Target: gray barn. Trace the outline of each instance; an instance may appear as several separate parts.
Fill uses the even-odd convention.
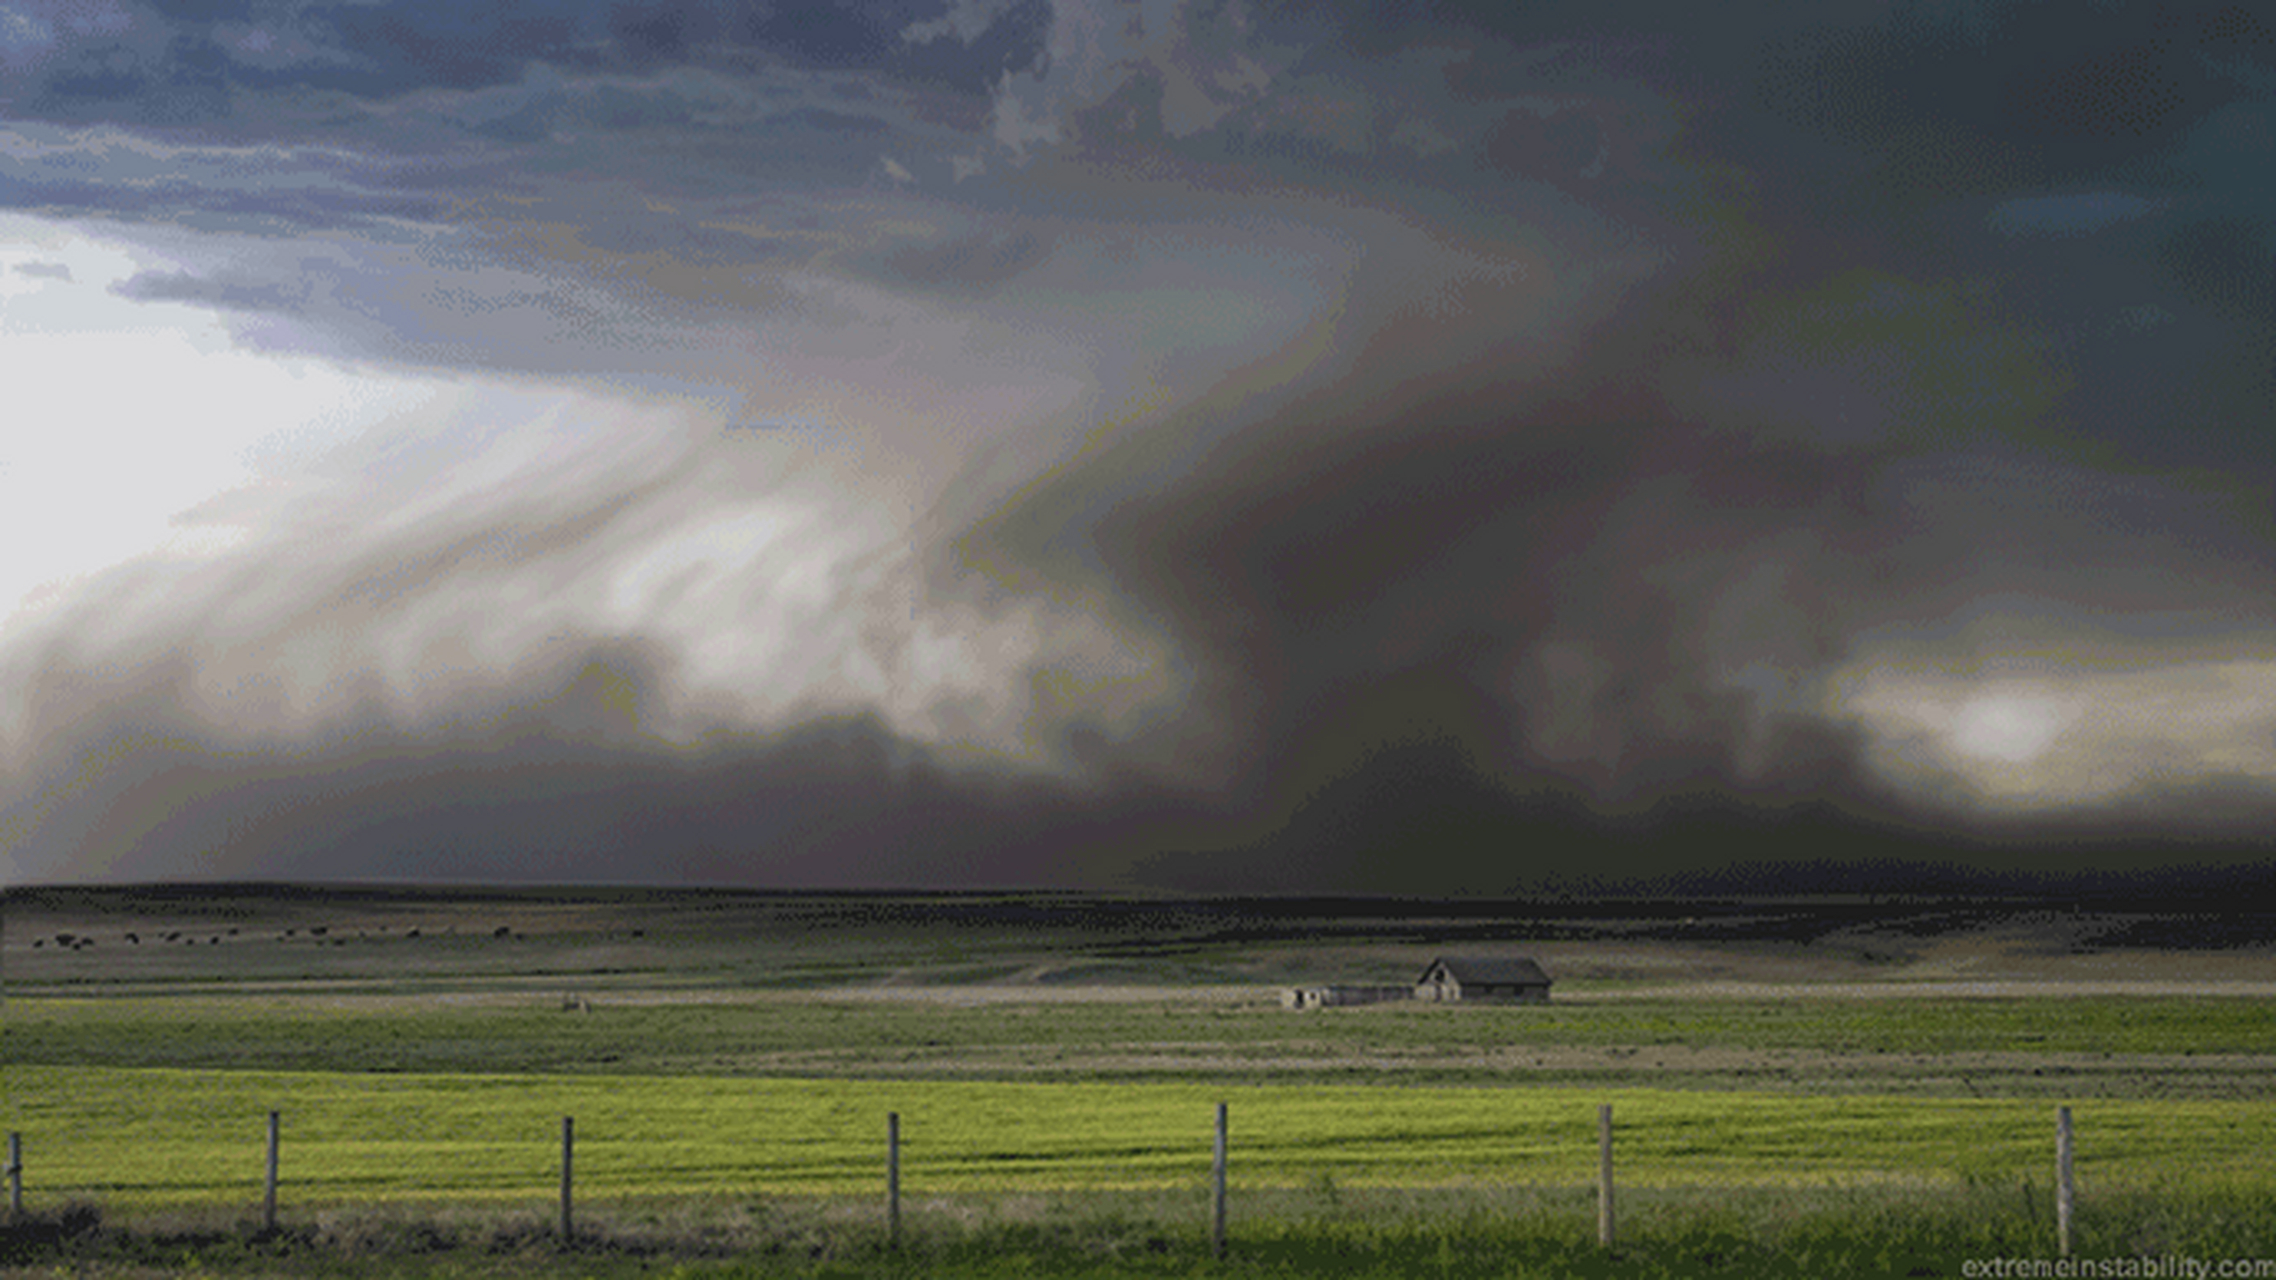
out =
[[[1525,958],[1487,958],[1442,956],[1432,961],[1415,983],[1414,999],[1447,1002],[1540,1003],[1549,1001],[1551,980],[1535,961]]]

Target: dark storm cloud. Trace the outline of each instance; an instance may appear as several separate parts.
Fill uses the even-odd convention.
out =
[[[399,189],[386,165],[321,148],[272,145],[224,146],[182,145],[105,126],[81,132],[32,123],[10,124],[6,147],[0,147],[0,206],[65,215],[115,216],[144,222],[233,227],[269,234],[342,227],[389,219],[431,220],[446,204],[425,191]]]
[[[613,875],[638,853],[655,875],[819,882],[1160,882],[1220,888],[1480,889],[1714,874],[1743,843],[1755,868],[1817,864],[1813,886],[1935,855],[2027,871],[2236,854],[2276,786],[2276,630],[2265,414],[2276,347],[2276,52],[2263,19],[2237,6],[1830,5],[1798,17],[1660,4],[1124,7],[971,1],[945,5],[331,5],[202,13],[47,35],[13,109],[114,132],[18,124],[0,176],[8,203],[150,219],[266,215],[224,254],[130,277],[118,294],[227,312],[245,341],[429,367],[704,387],[785,431],[702,430],[555,467],[566,438],[511,432],[438,452],[550,460],[438,508],[408,478],[451,468],[358,455],[334,468],[385,492],[336,509],[317,557],[265,529],[207,576],[107,578],[14,658],[27,775],[7,819],[46,877],[89,857],[132,873]],[[429,224],[349,242],[306,232],[394,218]]]
[[[1887,849],[1917,837],[1919,802],[1875,774],[1869,726],[1828,720],[1811,687],[1817,673],[1860,658],[1854,635],[2005,587],[2132,610],[2199,610],[2188,633],[2268,625],[2266,544],[2249,507],[2222,509],[2183,489],[2113,483],[2058,461],[2020,469],[1992,458],[1908,468],[1901,459],[1942,447],[2012,449],[1997,409],[2027,435],[1999,378],[1895,392],[1905,420],[1835,445],[1804,430],[1705,433],[1635,372],[1653,366],[1658,309],[1637,308],[1638,330],[1608,319],[1581,344],[1590,353],[1545,379],[1478,361],[1476,352],[1515,345],[1487,304],[1385,326],[1349,377],[1255,419],[1169,487],[1133,493],[1120,458],[1060,475],[989,528],[1016,545],[1003,556],[1040,567],[1085,527],[1120,587],[1177,619],[1211,702],[1246,709],[1255,744],[1232,788],[1247,800],[1255,860],[1216,856],[1155,867],[1198,884],[1267,884],[1296,862],[1353,883],[1509,883],[1578,866],[1600,848],[1629,868],[1663,870],[1702,858],[1723,837],[1801,857],[1848,839]],[[2171,796],[2072,844],[2122,845],[2155,826],[2208,836],[2243,827],[2238,810]],[[1881,321],[1843,338],[1840,314],[1817,316],[1811,333],[1889,363],[1888,336],[1935,329],[1935,313],[1905,319],[1910,300],[1870,296],[1843,304]],[[1623,844],[1636,829],[1681,832],[1656,851]],[[1890,386],[1853,386],[1859,405],[1889,401]],[[1950,358],[1914,352],[1927,370],[1951,378]],[[1960,331],[1935,340],[1984,345]]]
[[[18,873],[45,877],[97,870],[117,878],[356,875],[550,883],[618,877],[660,882],[748,881],[752,849],[765,847],[769,882],[805,886],[1095,883],[1121,870],[1104,850],[1071,862],[1062,840],[1086,818],[1068,793],[1047,785],[949,771],[868,717],[818,718],[775,736],[718,736],[694,752],[638,750],[638,705],[672,681],[668,658],[630,646],[565,636],[539,672],[525,672],[511,695],[461,703],[450,723],[408,734],[374,706],[312,741],[258,751],[208,737],[205,727],[181,713],[181,693],[198,679],[180,660],[114,693],[112,724],[57,744],[66,771],[37,820],[45,840],[64,839],[83,851],[74,864],[18,866]]]
[[[1986,221],[1994,230],[2006,235],[2082,236],[2116,226],[2157,211],[2160,203],[2136,196],[2113,192],[2092,192],[2077,195],[2017,198],[2000,203]]]
[[[369,223],[376,218],[424,218],[443,208],[441,202],[413,194],[362,194],[350,192],[272,193],[229,193],[187,183],[122,184],[43,175],[31,176],[0,173],[0,204],[22,210],[63,215],[117,216],[184,226],[239,231],[267,231],[286,234]]]
[[[159,45],[104,40],[83,45],[56,59],[40,90],[26,105],[36,117],[61,120],[118,120],[157,126],[191,126],[227,114],[230,108],[230,79],[226,55],[209,40],[183,34]]]
[[[1017,0],[999,5],[952,6],[948,15],[904,28],[902,43],[888,52],[886,65],[899,76],[983,97],[1009,74],[1034,69],[1043,53],[1053,19],[1049,0]]]
[[[1047,4],[836,3],[753,5],[705,0],[549,0],[505,6],[400,0],[389,4],[321,3],[131,7],[95,5],[44,17],[38,3],[13,4],[5,52],[32,80],[16,100],[33,118],[195,126],[231,112],[234,96],[301,89],[388,100],[422,89],[475,90],[518,81],[532,62],[594,70],[643,70],[699,65],[731,68],[766,61],[806,70],[872,70],[969,94],[983,94],[1005,73],[1034,65],[1050,20]]]

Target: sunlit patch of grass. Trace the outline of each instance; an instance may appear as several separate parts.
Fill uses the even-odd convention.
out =
[[[283,1112],[282,1178],[287,1202],[306,1205],[543,1200],[557,1188],[560,1117],[577,1118],[576,1182],[584,1195],[849,1194],[883,1186],[885,1114],[901,1114],[903,1188],[911,1195],[1193,1186],[1206,1174],[1216,1101],[1231,1106],[1233,1178],[1245,1189],[1310,1187],[1326,1177],[1338,1188],[1481,1184],[1592,1185],[1595,1174],[1595,1104],[1615,1102],[1617,1177],[1629,1188],[1901,1188],[2040,1179],[2052,1165],[2052,1108],[2028,1101],[1681,1091],[852,1080],[741,1080],[674,1077],[399,1075],[92,1069],[0,1067],[11,1127],[25,1133],[28,1189],[141,1205],[247,1204],[259,1195],[266,1111]],[[2092,1191],[2156,1185],[2202,1190],[2276,1188],[2276,1116],[2250,1103],[2108,1101],[2076,1108],[2078,1179]]]

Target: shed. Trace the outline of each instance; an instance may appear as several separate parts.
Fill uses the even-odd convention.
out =
[[[1301,1010],[1371,1004],[1412,999],[1415,991],[1409,986],[1333,984],[1286,988],[1282,994],[1282,1002],[1285,1007]]]
[[[1417,1000],[1452,1002],[1539,1003],[1549,1001],[1551,980],[1538,964],[1529,958],[1489,958],[1443,956],[1433,960],[1416,981],[1414,995]]]

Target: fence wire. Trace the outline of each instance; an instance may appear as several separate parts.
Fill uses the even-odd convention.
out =
[[[1327,1213],[1419,1195],[1480,1209],[1567,1206],[1585,1212],[1601,1181],[1597,1096],[1580,1090],[1420,1090],[943,1082],[391,1076],[6,1068],[9,1128],[20,1135],[25,1208],[94,1201],[115,1219],[189,1212],[257,1217],[266,1210],[267,1114],[278,1113],[277,1206],[285,1219],[344,1210],[489,1212],[551,1219],[561,1183],[565,1118],[573,1118],[572,1190],[579,1206],[826,1201],[889,1225],[896,1203],[903,1221],[1118,1203],[1201,1228],[1217,1214],[1216,1114],[1226,1104],[1225,1184],[1232,1219]],[[1982,1185],[2015,1188],[2053,1214],[2057,1193],[2053,1109],[2039,1102],[1637,1093],[1617,1095],[1614,1151],[1622,1194],[1692,1188],[1907,1192]],[[2220,1170],[2248,1185],[2270,1186],[2276,1125],[2264,1110],[2239,1104],[2111,1102],[2077,1110],[2076,1177],[2088,1191],[2179,1169]],[[2126,1150],[2133,1163],[2100,1155],[2101,1146]]]

